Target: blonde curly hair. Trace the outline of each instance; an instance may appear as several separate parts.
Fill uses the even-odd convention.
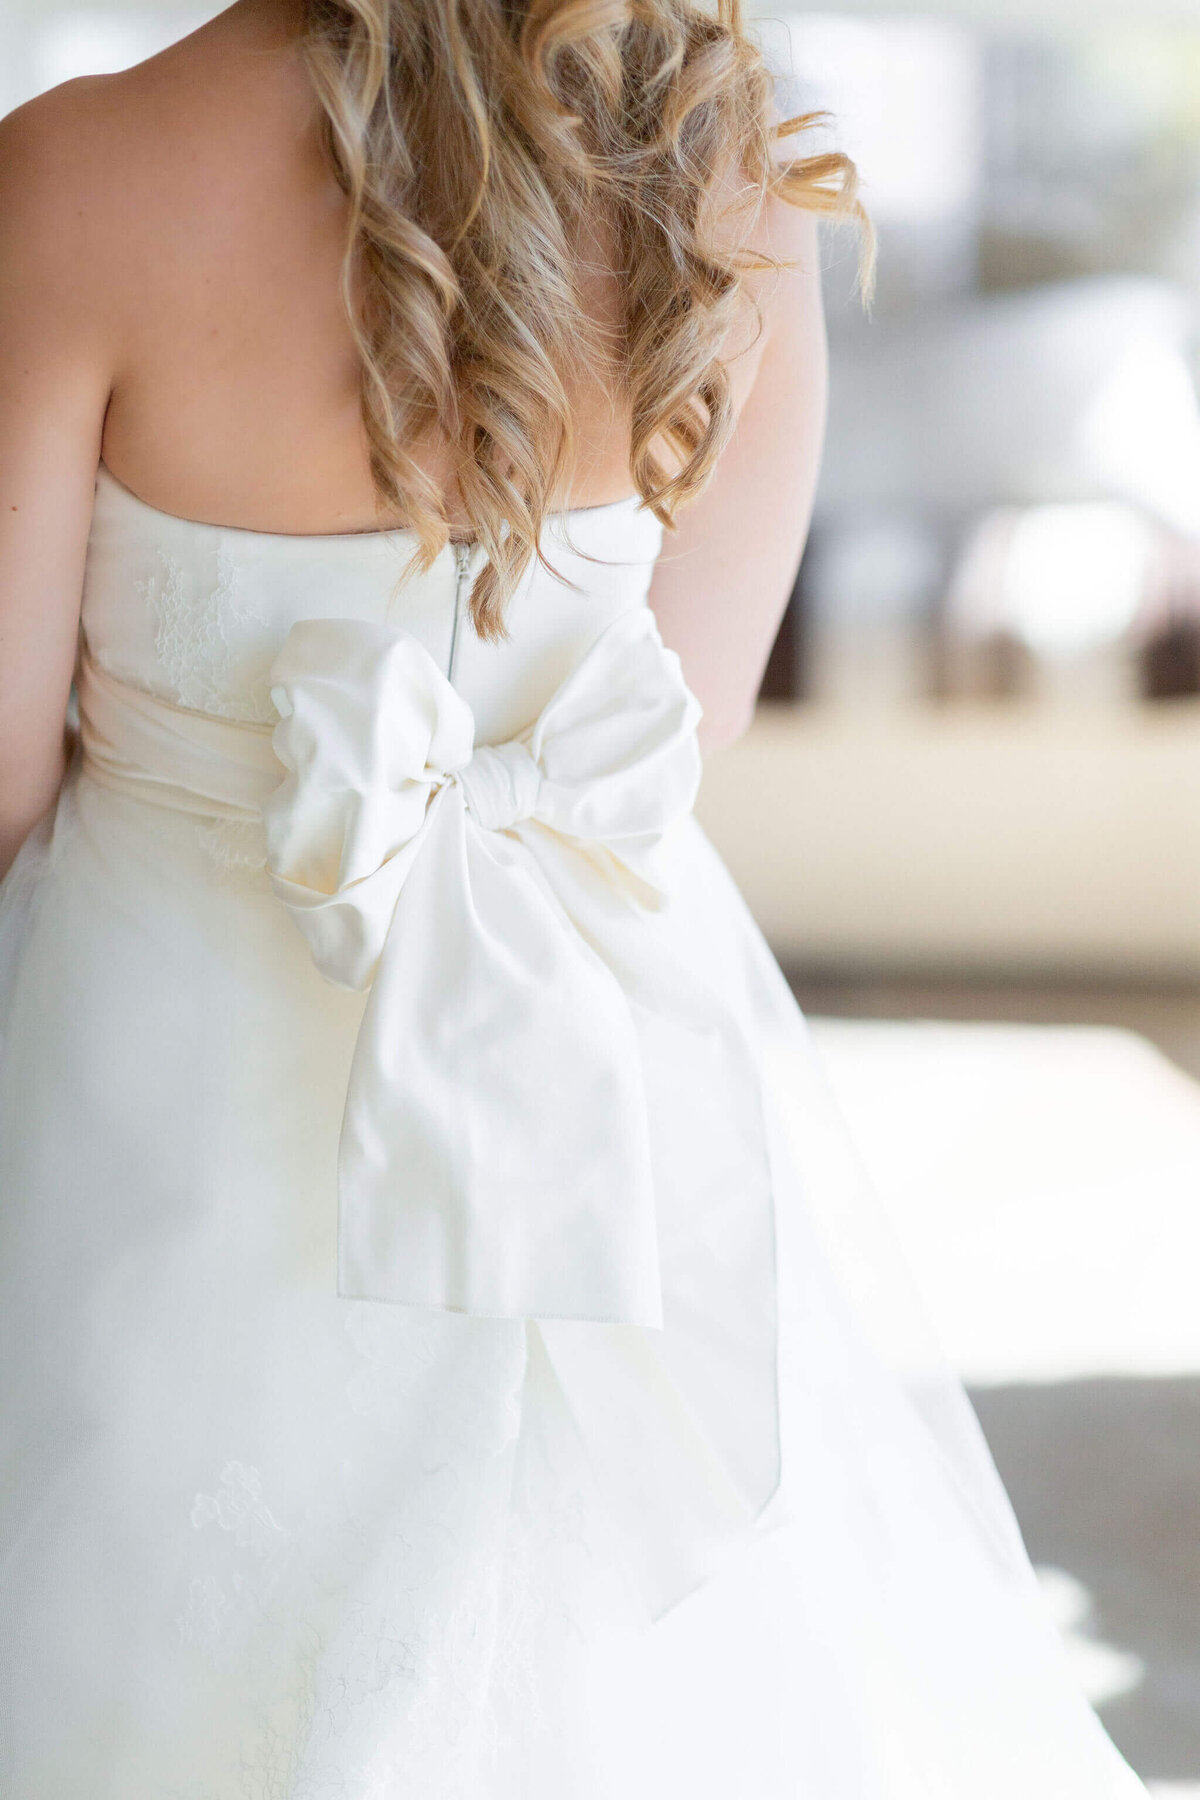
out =
[[[412,453],[434,431],[450,448],[461,503],[486,556],[470,596],[473,625],[484,639],[504,636],[504,606],[540,546],[549,500],[572,471],[574,444],[567,381],[573,372],[599,372],[630,408],[632,477],[645,505],[670,529],[678,508],[703,490],[733,427],[729,379],[720,355],[749,270],[785,267],[775,258],[717,242],[734,204],[748,231],[769,194],[822,214],[861,215],[853,166],[840,152],[776,159],[772,144],[817,122],[811,114],[775,120],[773,77],[742,23],[739,0],[718,0],[715,17],[688,0],[307,0],[304,51],[323,108],[328,155],[350,206],[342,291],[361,359],[362,413],[380,508],[403,517],[418,541],[410,566],[426,570],[448,543],[449,523],[437,484]],[[621,276],[621,328],[606,333],[584,309],[577,284],[580,243],[597,217],[606,220]],[[667,445],[678,466],[664,469],[654,445]]]

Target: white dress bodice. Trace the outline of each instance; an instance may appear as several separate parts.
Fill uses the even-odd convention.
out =
[[[268,723],[274,716],[266,675],[292,624],[311,618],[364,619],[398,625],[422,644],[445,673],[449,666],[459,568],[454,546],[448,544],[430,570],[401,579],[416,539],[404,531],[317,536],[276,534],[201,523],[162,512],[137,497],[100,467],[86,567],[82,620],[87,647],[100,667],[120,680],[177,704],[241,722]],[[605,626],[621,612],[644,606],[663,535],[663,525],[632,495],[614,503],[558,515],[548,524],[544,552],[562,581],[534,560],[509,604],[507,638],[486,644],[461,620],[454,658],[454,684],[472,709],[480,742],[502,741],[525,728]],[[480,552],[472,550],[466,588],[478,570]]]

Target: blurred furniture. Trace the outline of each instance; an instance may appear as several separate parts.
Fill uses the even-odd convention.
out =
[[[955,304],[841,332],[834,339],[832,407],[821,491],[822,507],[836,513],[906,505],[969,516],[996,504],[1115,499],[1135,504],[1180,530],[1200,530],[1200,418],[1187,355],[1193,324],[1190,299],[1170,281],[1114,275],[1000,294],[962,297]]]
[[[841,971],[990,971],[1026,975],[1193,980],[1200,976],[1200,704],[1185,700],[1151,708],[1062,710],[1020,705],[913,706],[871,713],[819,707],[763,706],[747,737],[707,762],[698,811],[779,957],[808,968]]]

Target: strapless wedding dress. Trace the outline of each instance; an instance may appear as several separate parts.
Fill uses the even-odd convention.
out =
[[[450,545],[427,573],[406,573],[406,533],[294,538],[183,521],[147,506],[101,469],[89,550],[78,677],[79,743],[60,799],[0,888],[0,1400],[4,1800],[1058,1800],[1130,1800],[1143,1791],[1074,1689],[974,1415],[928,1339],[783,980],[691,810],[699,773],[694,702],[645,602],[662,527],[632,499],[559,517],[514,600],[504,642],[479,642],[464,609],[476,553]]]

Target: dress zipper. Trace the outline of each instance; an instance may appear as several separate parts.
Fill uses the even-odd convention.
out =
[[[455,555],[456,575],[453,617],[447,671],[447,680],[453,683],[463,597],[472,549],[470,542],[456,541],[453,545]]]

